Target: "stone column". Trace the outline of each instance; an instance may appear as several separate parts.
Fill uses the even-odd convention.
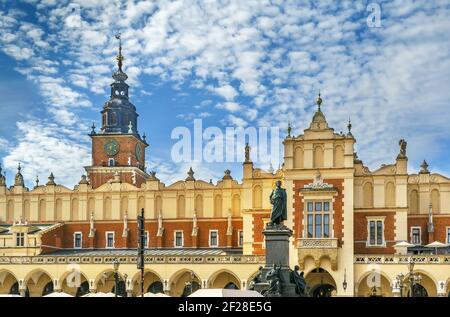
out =
[[[392,287],[392,291],[393,297],[400,297],[401,295],[400,289],[398,285],[396,284],[398,283],[394,283]]]
[[[163,288],[164,294],[169,295],[170,295],[170,283],[168,279],[164,279],[163,282]]]

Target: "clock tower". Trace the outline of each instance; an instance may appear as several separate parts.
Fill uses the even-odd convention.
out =
[[[148,145],[145,139],[145,133],[142,138],[138,132],[137,121],[138,115],[136,111],[136,107],[129,101],[128,85],[126,81],[128,77],[122,69],[122,65],[124,58],[122,54],[121,38],[119,34],[115,37],[119,40],[119,53],[117,57],[118,65],[118,70],[114,73],[112,77],[114,81],[111,85],[111,90],[110,99],[105,103],[101,112],[102,116],[102,127],[97,134],[93,125],[90,135],[92,142],[92,165],[85,168],[88,174],[90,182],[94,189],[113,179],[117,180],[118,176],[121,181],[130,183],[138,187],[149,177],[145,170],[145,150]]]

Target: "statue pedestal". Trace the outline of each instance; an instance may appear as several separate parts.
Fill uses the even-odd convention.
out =
[[[270,282],[266,278],[267,273],[273,269],[274,265],[278,268],[281,267],[279,273],[281,288],[281,294],[271,293],[264,294],[268,297],[298,297],[295,291],[295,284],[290,282],[289,253],[289,239],[292,235],[292,230],[283,225],[275,225],[271,226],[267,226],[263,233],[265,237],[266,251],[266,262],[265,266],[262,270],[261,278],[261,282],[254,285],[254,289],[259,292],[269,289]]]

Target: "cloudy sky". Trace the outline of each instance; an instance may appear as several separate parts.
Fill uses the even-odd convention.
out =
[[[23,173],[30,187],[38,174],[43,183],[51,170],[58,182],[72,187],[79,180],[85,166],[90,164],[90,140],[88,136],[92,122],[100,126],[100,111],[109,94],[110,77],[116,66],[117,42],[113,36],[118,32],[122,34],[125,59],[124,69],[130,78],[131,100],[139,111],[139,133],[145,132],[150,146],[147,150],[148,169],[156,171],[162,181],[169,183],[184,177],[189,166],[193,166],[198,178],[217,180],[227,167],[238,180],[242,177],[241,164],[188,162],[176,164],[171,161],[171,148],[176,141],[171,138],[171,131],[178,126],[192,127],[194,118],[203,118],[203,126],[230,127],[280,127],[281,138],[290,120],[296,135],[308,125],[315,109],[314,101],[319,90],[324,98],[323,109],[330,124],[337,132],[345,130],[350,116],[359,156],[372,170],[384,163],[392,163],[398,152],[398,139],[407,139],[410,172],[417,171],[422,160],[426,158],[432,171],[450,174],[450,88],[450,5],[448,1],[276,1],[253,0],[239,1],[205,1],[33,0],[12,1],[0,0],[0,159],[10,185],[19,161],[23,166]],[[374,27],[376,9],[380,8],[380,27]]]

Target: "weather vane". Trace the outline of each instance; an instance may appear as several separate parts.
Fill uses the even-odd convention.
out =
[[[122,54],[121,36],[121,33],[117,33],[115,36],[115,38],[119,40],[119,53],[116,59],[117,59],[118,63],[119,70],[122,71],[122,63],[124,59],[124,58]]]

